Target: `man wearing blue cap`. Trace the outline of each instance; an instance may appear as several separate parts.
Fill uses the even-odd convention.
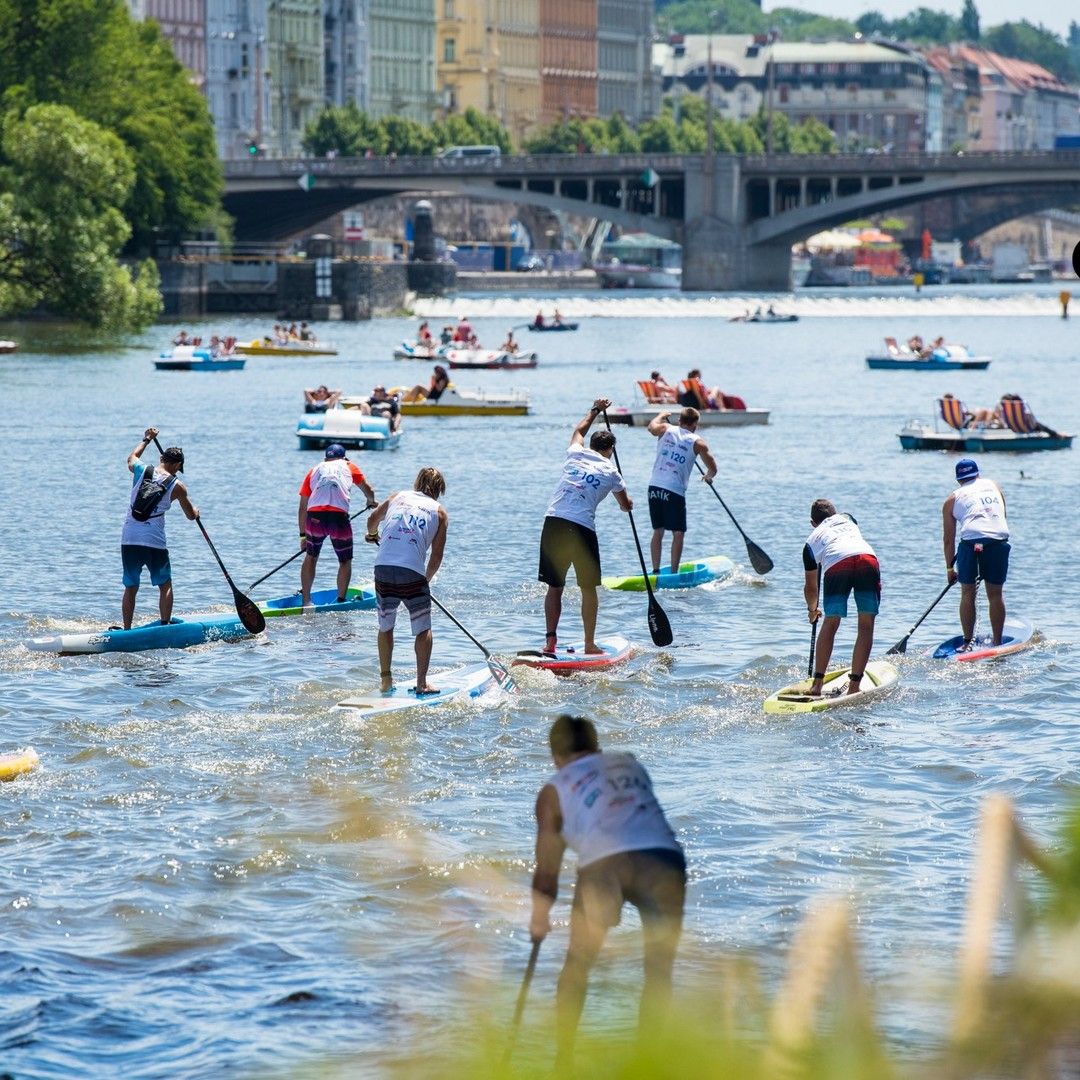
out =
[[[985,585],[989,609],[993,645],[1001,645],[1006,614],[1003,589],[1007,575],[1010,550],[1005,498],[999,487],[990,479],[981,477],[975,460],[964,458],[955,465],[955,474],[959,486],[943,503],[943,543],[946,573],[950,584],[959,580],[961,585],[960,618],[964,643],[960,650],[970,649],[975,630],[976,582],[980,576]]]
[[[325,449],[324,461],[307,472],[300,489],[299,514],[300,545],[306,552],[300,571],[302,606],[311,606],[311,593],[318,558],[325,539],[329,537],[339,562],[337,580],[338,602],[344,602],[351,577],[351,565],[353,554],[353,538],[349,512],[352,487],[357,484],[366,497],[368,510],[375,506],[374,492],[357,466],[346,459],[345,447],[334,442]]]

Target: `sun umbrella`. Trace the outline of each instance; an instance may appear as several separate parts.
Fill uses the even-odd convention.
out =
[[[850,234],[837,230],[827,230],[810,237],[806,242],[806,246],[809,251],[814,252],[830,250],[849,250],[859,246],[859,240]]]

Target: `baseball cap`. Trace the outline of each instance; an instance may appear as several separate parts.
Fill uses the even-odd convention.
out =
[[[963,482],[963,481],[973,479],[979,475],[979,468],[976,462],[972,459],[965,458],[960,460],[955,467],[955,475],[957,480]]]
[[[325,451],[325,460],[341,459],[345,457],[346,453],[345,447],[337,443],[333,443],[328,446]]]
[[[183,451],[180,447],[172,446],[165,449],[161,455],[161,460],[165,462],[178,464],[180,473],[184,471],[184,455]]]

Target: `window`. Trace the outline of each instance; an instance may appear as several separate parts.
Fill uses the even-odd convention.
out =
[[[447,19],[454,19],[456,14],[455,11],[455,0],[445,0],[444,7],[444,17]]]
[[[788,84],[780,84],[778,88],[779,97],[779,101],[781,104],[785,104],[789,102],[789,98],[790,88]]]
[[[456,59],[456,40],[453,38],[445,38],[443,45],[443,61],[446,63],[454,63]]]

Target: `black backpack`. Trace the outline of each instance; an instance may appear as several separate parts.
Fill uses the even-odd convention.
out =
[[[169,475],[161,479],[155,479],[156,468],[151,466],[147,468],[140,482],[136,496],[131,508],[131,514],[134,520],[141,522],[146,522],[155,516],[154,511],[175,482],[176,477]]]

